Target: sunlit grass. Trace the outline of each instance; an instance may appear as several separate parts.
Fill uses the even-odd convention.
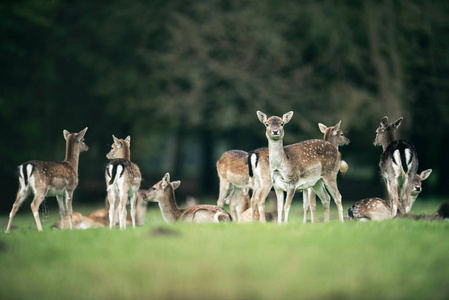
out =
[[[156,206],[149,209],[146,225],[135,230],[99,229],[65,231],[48,229],[52,222],[59,218],[58,211],[49,211],[48,221],[44,226],[44,232],[37,232],[31,213],[24,211],[14,222],[19,228],[7,236],[4,232],[8,216],[0,217],[0,294],[3,299],[232,299],[447,299],[449,292],[447,285],[449,273],[447,233],[449,229],[449,222],[394,220],[379,222],[338,222],[334,204],[330,223],[302,224],[302,209],[299,201],[292,210],[291,223],[284,225],[272,224],[184,224],[166,225]],[[435,211],[439,203],[419,201],[413,209],[417,213]],[[318,216],[323,217],[319,204]]]

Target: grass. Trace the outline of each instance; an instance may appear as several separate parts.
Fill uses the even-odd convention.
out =
[[[447,280],[449,276],[449,244],[447,240],[449,221],[437,221],[392,220],[381,222],[338,222],[334,205],[330,223],[302,224],[300,201],[292,208],[290,224],[280,225],[275,223],[263,224],[175,224],[170,226],[165,224],[157,207],[150,208],[147,215],[147,224],[134,230],[130,228],[125,231],[106,228],[66,231],[48,229],[52,222],[59,218],[57,208],[48,212],[48,219],[43,232],[37,232],[31,213],[24,207],[13,223],[20,228],[7,235],[3,233],[7,222],[7,215],[0,218],[0,294],[3,299],[240,299],[447,299],[449,295]],[[412,210],[417,213],[435,211],[439,204],[435,201],[418,201]],[[316,212],[322,217],[322,209]]]

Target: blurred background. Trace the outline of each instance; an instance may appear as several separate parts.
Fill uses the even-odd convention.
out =
[[[191,195],[215,200],[218,195],[218,178],[214,165],[223,152],[232,149],[250,150],[267,145],[264,126],[256,118],[256,109],[270,116],[293,110],[295,114],[286,128],[285,144],[323,137],[316,123],[334,125],[341,120],[343,130],[352,143],[339,149],[349,165],[349,172],[338,180],[343,198],[353,201],[372,196],[385,196],[385,189],[379,176],[378,163],[382,148],[372,146],[376,129],[383,116],[388,116],[392,122],[403,115],[404,119],[396,136],[414,141],[419,155],[419,171],[432,167],[433,173],[423,185],[422,202],[427,197],[447,197],[449,182],[447,151],[449,116],[449,2],[409,0],[397,1],[301,1],[257,0],[241,1],[219,0],[212,1],[172,0],[137,1],[121,0],[92,1],[3,0],[0,4],[0,127],[2,138],[0,145],[1,213],[10,212],[18,188],[17,165],[29,160],[63,160],[65,152],[64,128],[73,133],[89,127],[85,140],[90,149],[80,157],[80,183],[75,193],[75,203],[102,203],[106,194],[104,172],[113,134],[121,139],[131,134],[131,157],[141,168],[144,179],[141,187],[148,188],[169,171],[173,180],[183,181],[177,192],[179,198]]]

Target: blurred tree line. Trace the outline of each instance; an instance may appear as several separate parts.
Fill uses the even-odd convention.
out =
[[[291,143],[312,138],[322,138],[316,123],[332,125],[342,119],[342,128],[351,140],[350,145],[340,149],[351,170],[342,181],[343,197],[381,196],[362,192],[382,193],[377,164],[381,149],[373,147],[374,132],[384,114],[393,119],[405,116],[397,137],[411,139],[417,146],[421,169],[433,168],[434,172],[424,188],[424,193],[447,195],[449,161],[445,159],[449,120],[449,58],[449,2],[412,0],[394,1],[282,1],[180,0],[126,1],[6,0],[0,3],[1,64],[0,91],[0,128],[4,139],[0,145],[3,200],[0,209],[10,210],[18,185],[15,171],[18,164],[31,159],[52,160],[63,159],[65,145],[61,130],[78,131],[89,125],[85,140],[91,149],[80,157],[80,185],[76,201],[97,201],[105,196],[104,169],[112,133],[121,138],[132,135],[132,159],[140,165],[145,178],[143,187],[150,186],[166,172],[182,180],[186,192],[217,194],[218,190],[215,162],[224,151],[235,148],[248,151],[267,144],[263,129],[254,112],[260,109],[269,115],[280,115],[290,110],[296,113],[288,126],[285,141]]]

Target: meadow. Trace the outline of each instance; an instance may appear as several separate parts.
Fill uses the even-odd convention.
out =
[[[149,207],[145,225],[134,230],[130,227],[125,230],[103,228],[84,230],[54,230],[49,227],[59,216],[58,208],[47,209],[43,232],[37,232],[29,206],[26,202],[13,222],[18,228],[4,235],[8,216],[0,216],[0,299],[447,299],[449,295],[449,245],[448,240],[449,222],[399,219],[377,222],[339,222],[334,204],[332,204],[331,221],[302,224],[302,202],[295,199],[289,224],[266,223],[242,224],[165,224],[157,205]],[[441,202],[435,199],[419,199],[411,211],[415,213],[433,213]],[[317,216],[322,218],[322,207],[318,203]],[[91,211],[92,207],[82,207],[82,212]],[[345,202],[344,207],[346,211],[352,203]]]

